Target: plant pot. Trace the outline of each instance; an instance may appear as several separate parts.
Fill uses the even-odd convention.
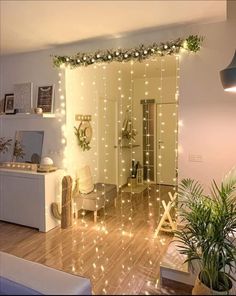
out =
[[[196,279],[194,287],[192,291],[192,295],[230,295],[230,291],[232,290],[226,291],[218,291],[212,290],[200,281],[199,276]]]

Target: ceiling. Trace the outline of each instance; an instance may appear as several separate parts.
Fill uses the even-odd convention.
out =
[[[93,38],[105,37],[116,38],[128,34],[129,32],[152,28],[160,28],[165,26],[186,24],[187,23],[203,23],[224,20],[226,17],[226,0],[216,1],[195,0],[193,1],[150,1],[146,0],[140,1],[72,1],[68,0],[60,1],[45,1],[39,0],[23,1],[19,0],[15,1],[4,0],[0,0],[1,9],[0,22],[0,50],[1,54],[9,54],[33,51]]]

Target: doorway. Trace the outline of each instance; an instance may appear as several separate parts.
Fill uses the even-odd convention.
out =
[[[143,107],[143,153],[144,175],[144,180],[152,183],[175,186],[176,185],[177,171],[177,129],[178,107],[176,103],[157,103],[153,99],[141,100]]]

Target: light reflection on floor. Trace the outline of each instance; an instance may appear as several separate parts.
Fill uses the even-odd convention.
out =
[[[0,250],[5,251],[23,258],[41,263],[63,271],[90,278],[93,286],[93,290],[94,294],[132,295],[139,294],[167,294],[182,295],[184,291],[178,291],[159,287],[159,268],[161,259],[166,250],[168,244],[172,237],[163,233],[154,239],[154,233],[160,213],[160,209],[155,194],[155,187],[151,195],[152,208],[150,208],[150,197],[148,198],[146,193],[139,195],[132,195],[132,201],[121,204],[121,199],[118,200],[117,207],[110,205],[105,212],[101,211],[97,224],[94,224],[92,214],[87,214],[78,219],[71,228],[64,230],[57,228],[45,234],[39,232],[31,229],[10,224],[0,223]],[[149,215],[151,210],[152,216]]]

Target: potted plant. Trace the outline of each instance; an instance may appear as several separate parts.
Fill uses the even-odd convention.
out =
[[[236,223],[236,177],[232,173],[218,186],[214,180],[211,186],[210,194],[205,194],[202,185],[197,181],[190,179],[183,179],[179,187],[178,203],[179,205],[179,216],[185,226],[181,229],[176,231],[177,240],[182,243],[178,247],[180,253],[186,255],[186,262],[189,262],[191,268],[199,271],[192,293],[194,295],[226,295],[231,290],[234,279],[231,273],[235,274],[236,262],[236,249],[235,245]]]

